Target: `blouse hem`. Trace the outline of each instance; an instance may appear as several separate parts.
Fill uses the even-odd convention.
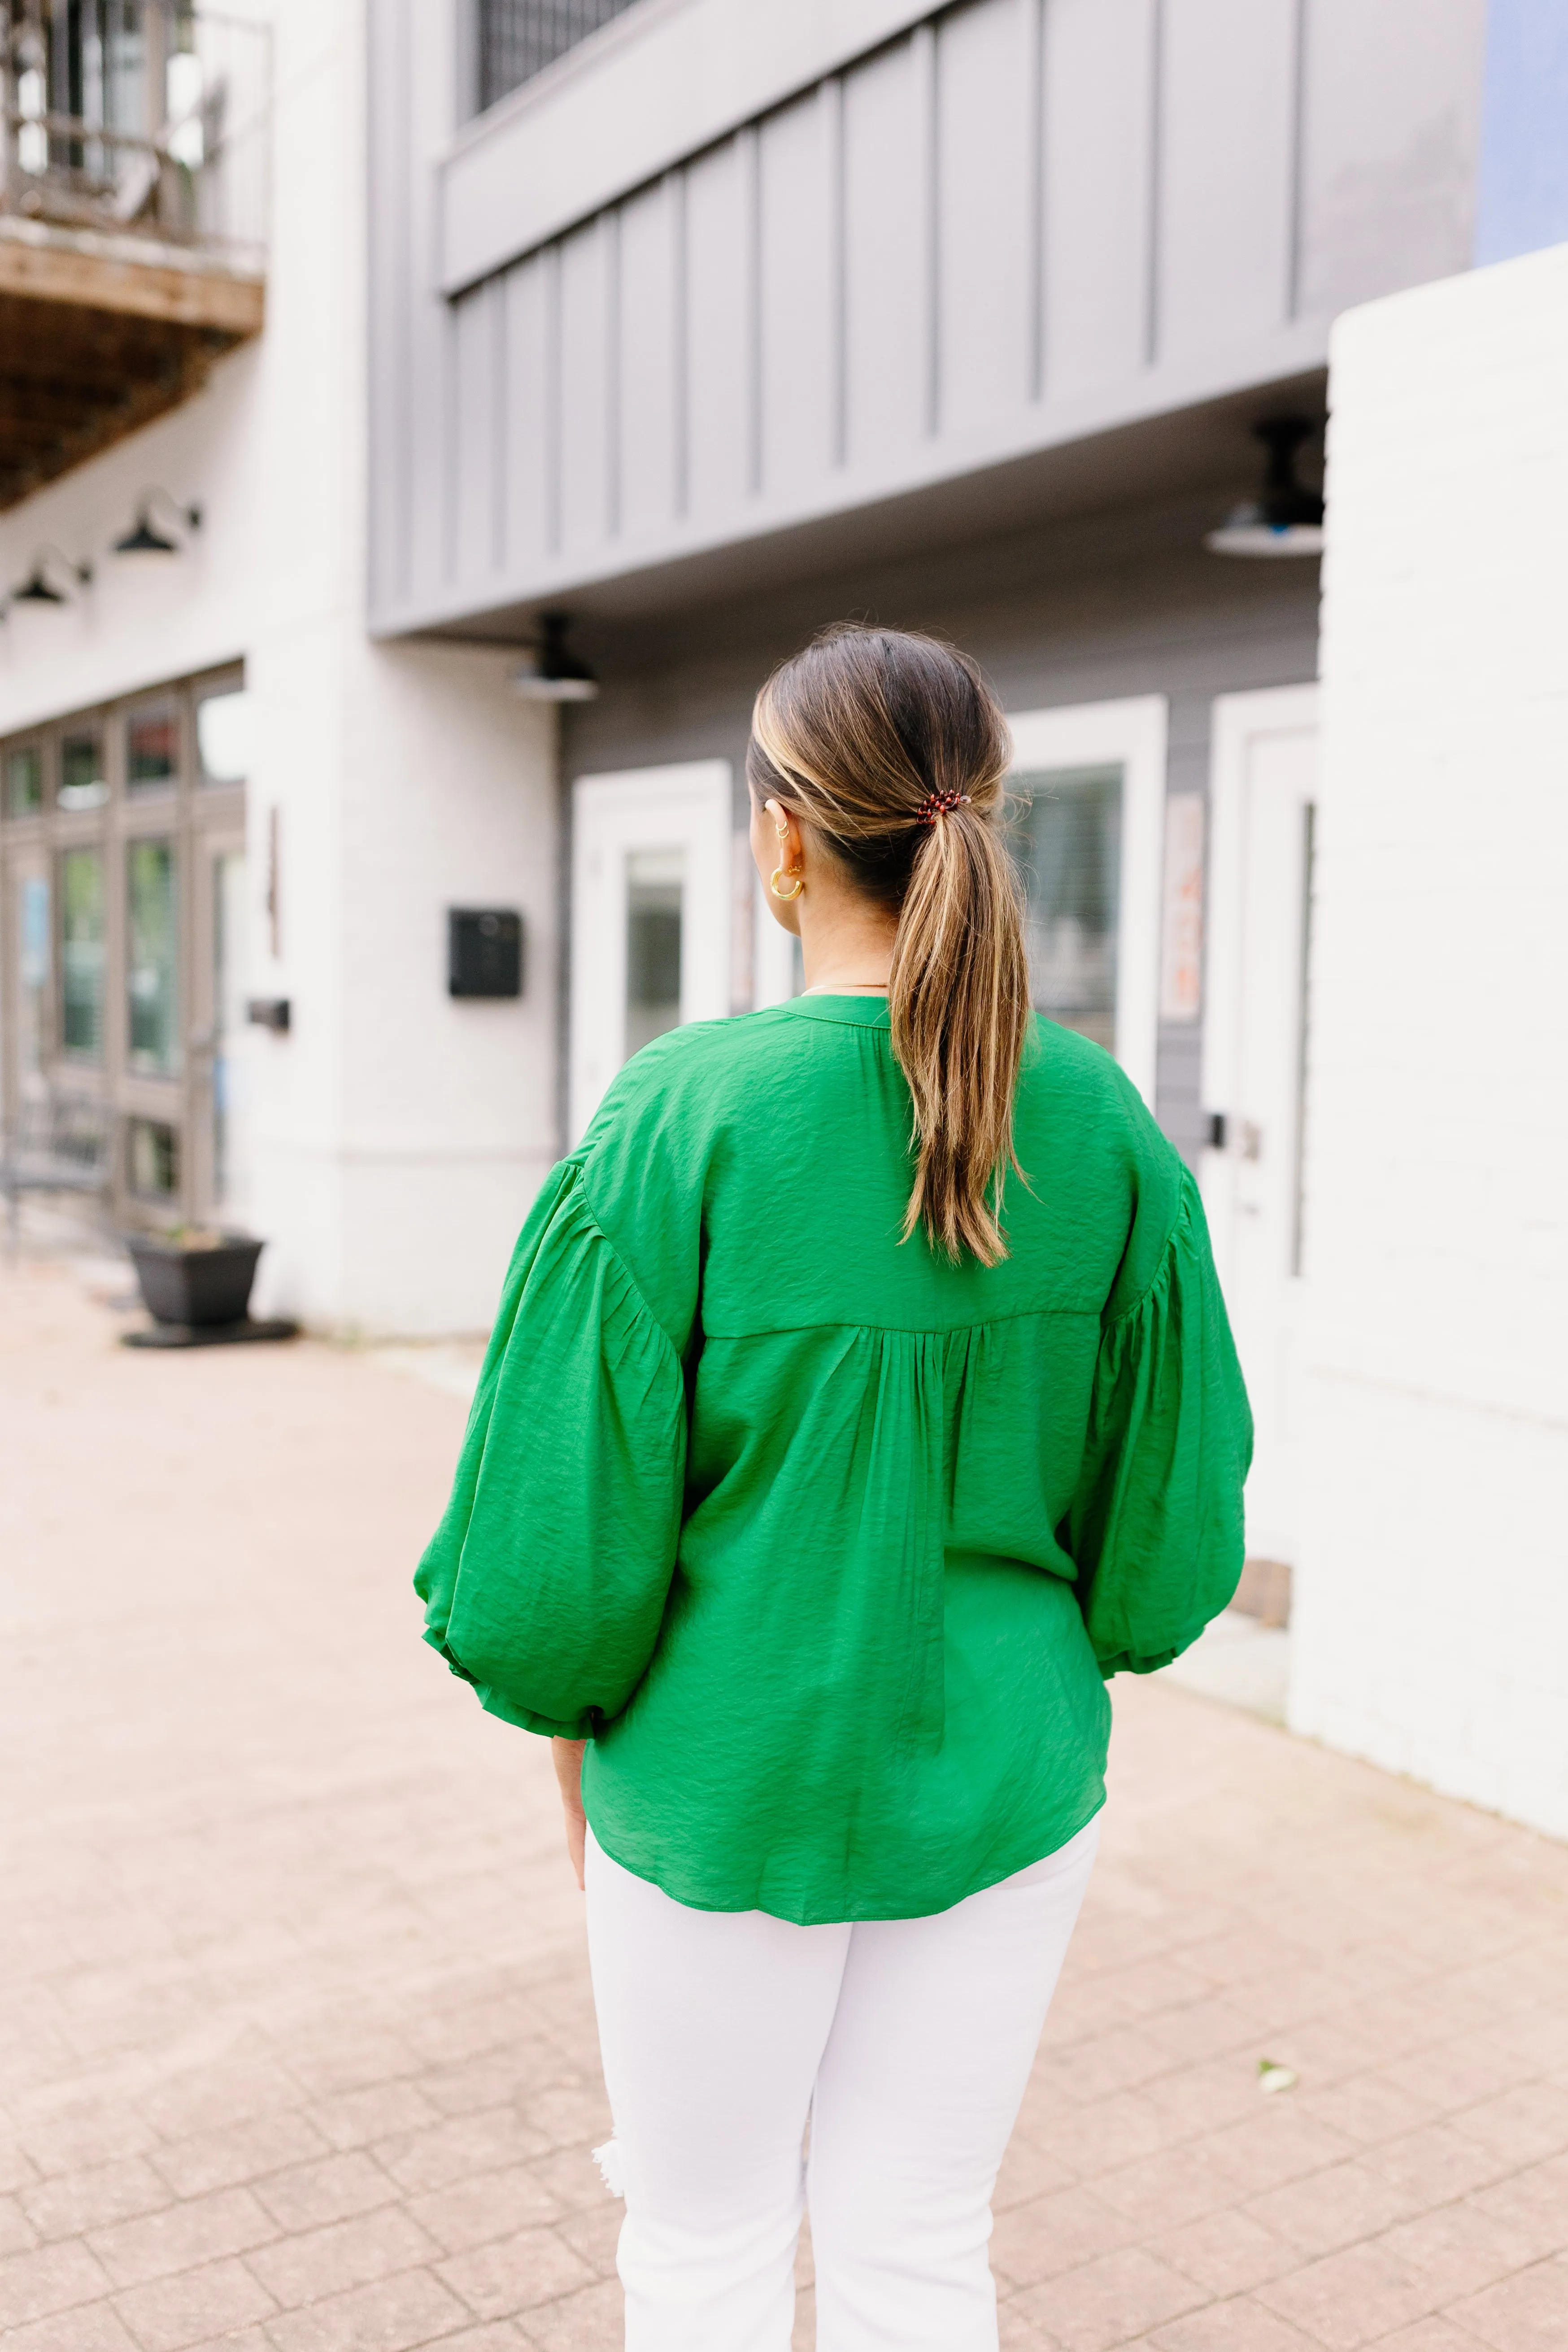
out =
[[[970,1897],[1000,1884],[1067,1846],[1103,1809],[1107,1796],[1102,1783],[1092,1805],[1071,1817],[1071,1826],[1042,1849],[1029,1839],[1027,1852],[984,1874],[973,1884],[943,1899],[914,1907],[888,1907],[873,1905],[819,1910],[813,1906],[786,1909],[772,1905],[710,1899],[689,1892],[678,1893],[621,1853],[607,1840],[587,1807],[588,1824],[604,1853],[620,1867],[655,1887],[685,1908],[713,1914],[734,1915],[755,1911],[796,1926],[848,1925],[883,1921],[890,1922],[941,1916]]]

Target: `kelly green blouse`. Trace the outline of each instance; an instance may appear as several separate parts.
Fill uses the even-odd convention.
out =
[[[812,1922],[915,1916],[940,1910],[1060,1846],[1103,1802],[1110,1674],[1168,1663],[1229,1600],[1239,1573],[1250,1420],[1193,1180],[1110,1057],[1069,1031],[1037,1022],[1020,1077],[1003,1264],[952,1265],[900,1231],[911,1176],[910,1102],[880,999],[820,996],[661,1036],[623,1069],[580,1146],[549,1177],[517,1244],[447,1512],[416,1574],[430,1640],[491,1712],[537,1733],[587,1737],[584,1805],[604,1850],[685,1904]]]

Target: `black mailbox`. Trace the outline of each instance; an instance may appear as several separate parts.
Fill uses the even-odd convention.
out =
[[[453,998],[517,998],[522,993],[522,922],[518,910],[500,908],[480,909],[449,908],[447,921],[447,992]]]

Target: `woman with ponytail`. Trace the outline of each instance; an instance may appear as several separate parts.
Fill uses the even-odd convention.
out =
[[[766,1013],[670,1032],[625,1066],[580,1145],[550,1177],[517,1245],[449,1507],[418,1574],[430,1640],[495,1715],[552,1738],[581,1885],[615,2141],[601,2156],[626,2206],[619,2248],[629,2352],[788,2352],[799,2224],[811,2209],[819,2352],[995,2352],[989,2199],[1094,1858],[1110,1719],[1105,1680],[1167,1664],[1229,1600],[1239,1571],[1250,1424],[1193,1180],[1106,1053],[1031,1013],[1018,887],[1005,843],[1006,723],[973,663],[930,637],[845,625],[777,669],[757,698],[748,763],[753,849],[779,920],[801,939],[805,992]]]

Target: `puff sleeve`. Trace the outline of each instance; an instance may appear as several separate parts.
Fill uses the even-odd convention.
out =
[[[623,1709],[647,1665],[658,1637],[681,1524],[687,1433],[684,1381],[676,1349],[594,1216],[575,1162],[567,1162],[549,1178],[518,1242],[484,1365],[447,1508],[415,1578],[426,1609],[426,1636],[495,1715],[540,1734],[585,1738]]]
[[[1172,1226],[1152,1281],[1134,1302],[1104,1321],[1095,1371],[1083,1465],[1068,1524],[1086,1626],[1102,1673],[1153,1671],[1178,1654],[1228,1602],[1239,1579],[1244,1549],[1242,1490],[1253,1446],[1251,1415],[1216,1277],[1200,1200],[1191,1173],[1182,1170]]]

